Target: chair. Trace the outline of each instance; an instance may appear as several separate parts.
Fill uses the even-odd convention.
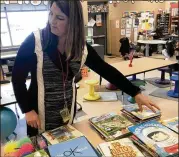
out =
[[[178,98],[179,96],[179,79],[178,75],[175,75],[171,76],[170,80],[175,82],[175,86],[173,90],[169,90],[167,93],[168,96],[171,97]]]
[[[171,70],[169,67],[163,67],[165,68],[161,68],[157,70],[161,71],[161,78],[160,79],[156,79],[155,82],[157,84],[167,85],[170,84],[170,80],[165,79],[165,74],[166,72],[170,74],[171,77],[172,68]]]

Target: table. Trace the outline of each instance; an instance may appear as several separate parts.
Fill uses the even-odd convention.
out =
[[[149,45],[158,44],[166,44],[167,41],[161,40],[138,40],[137,42],[142,44],[146,44],[146,48],[145,55],[147,58],[149,55]]]
[[[118,101],[112,102],[83,102],[83,95],[87,93],[88,91],[88,85],[85,84],[84,81],[90,79],[97,79],[98,75],[92,71],[92,72],[89,73],[89,77],[84,78],[79,82],[80,86],[79,90],[78,88],[77,100],[83,107],[83,111],[87,113],[88,114],[87,118],[90,118],[94,116],[98,116],[105,113],[110,112],[115,112],[119,113],[122,108],[122,102]],[[135,74],[143,73],[144,72],[153,70],[170,65],[178,63],[175,61],[168,61],[151,58],[145,57],[144,58],[134,59],[133,62],[133,67],[128,67],[129,61],[122,61],[118,63],[116,63],[110,64],[122,72],[125,76],[129,76]],[[178,115],[178,102],[160,98],[149,96],[152,100],[154,102],[161,108],[162,112],[162,120],[175,117],[179,116]],[[99,143],[105,142],[100,136],[97,132],[90,124],[87,119],[77,123],[73,124],[73,126],[85,135],[95,148]],[[171,104],[172,102],[172,106],[171,108]]]
[[[118,63],[110,64],[118,70],[125,76],[127,77],[135,74],[138,74],[154,70],[160,68],[175,64],[177,64],[177,61],[165,60],[161,60],[153,58],[147,57],[141,57],[143,58],[133,59],[132,66],[133,67],[129,67],[129,61],[123,61]]]

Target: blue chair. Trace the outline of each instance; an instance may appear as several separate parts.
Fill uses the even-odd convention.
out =
[[[169,90],[167,93],[168,96],[171,97],[178,98],[179,96],[179,79],[178,75],[175,75],[171,76],[170,80],[175,82],[175,85],[174,90]]]

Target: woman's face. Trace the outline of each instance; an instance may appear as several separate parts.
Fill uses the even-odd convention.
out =
[[[49,18],[50,28],[51,26],[51,32],[56,35],[60,37],[62,37],[66,35],[68,26],[68,18],[61,10],[56,4],[56,2],[54,2],[51,7],[50,9]]]

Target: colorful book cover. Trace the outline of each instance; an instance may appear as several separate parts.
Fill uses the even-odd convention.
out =
[[[179,124],[178,117],[176,117],[171,119],[165,120],[163,120],[162,123],[164,125],[177,133],[179,133]]]
[[[27,157],[49,157],[49,155],[44,151],[46,150],[39,150],[35,152],[26,156]]]
[[[130,127],[129,126],[129,131],[133,133],[136,136],[144,143],[146,144],[146,146],[155,151],[158,155],[162,157],[166,157],[178,153],[178,134],[177,134],[166,127],[160,123],[155,120],[151,120],[153,121],[150,121],[143,123]]]
[[[50,155],[50,156],[55,157],[68,157],[72,156],[85,157],[98,157],[98,155],[94,149],[90,144],[87,139],[83,136],[72,140],[67,141],[57,144],[49,146],[48,148]]]
[[[73,139],[78,137],[83,136],[83,134],[70,125],[65,125],[67,126],[62,126],[53,130],[47,131],[42,134],[47,140],[50,144],[55,144],[65,141]]]
[[[143,111],[141,111],[143,112],[139,111],[139,108],[137,104],[129,104],[131,105],[127,105],[123,106],[123,109],[132,114],[138,118],[142,120],[143,120],[157,116],[161,115],[161,112],[158,110],[156,110],[156,113],[155,113],[146,106],[143,106]]]
[[[122,138],[124,139],[117,140],[110,142],[108,142],[100,144],[99,145],[98,150],[99,148],[105,157],[110,157],[108,156],[113,157],[144,157],[144,156],[139,150],[133,143],[129,138]]]
[[[133,124],[124,117],[120,115],[118,115],[115,113],[107,113],[109,114],[104,114],[100,116],[94,117],[89,120],[95,128],[100,130],[101,132],[105,134],[105,137],[113,138],[114,139],[119,137],[125,134],[130,132],[126,129],[126,128],[131,125]]]

